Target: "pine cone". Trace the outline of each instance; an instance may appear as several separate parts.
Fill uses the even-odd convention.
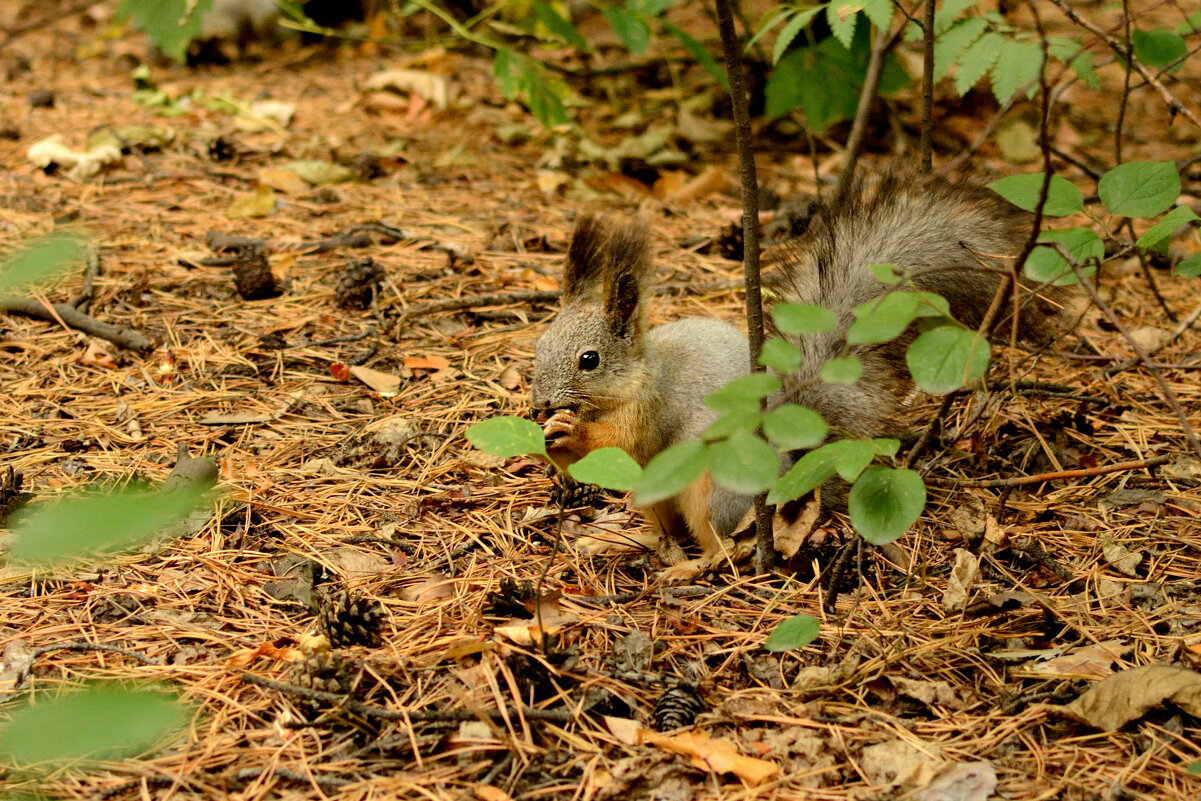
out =
[[[309,690],[345,695],[351,693],[356,664],[336,652],[312,653],[302,662],[295,664],[292,669],[291,683]],[[313,717],[323,705],[329,707],[329,703],[301,697],[299,704],[302,710]]]
[[[318,620],[321,631],[335,648],[363,645],[369,647],[378,647],[382,641],[381,626],[384,610],[377,601],[362,598],[359,593],[339,592],[331,595],[323,594],[321,598]]]
[[[677,686],[666,691],[656,703],[653,713],[653,720],[656,730],[663,731],[691,725],[695,722],[696,716],[706,710],[706,704],[693,688],[686,686]]]
[[[345,265],[336,282],[335,291],[336,303],[343,308],[365,309],[370,306],[372,300],[378,293],[384,277],[384,271],[370,256],[351,260]]]
[[[597,507],[603,492],[602,488],[594,484],[588,484],[580,482],[566,474],[558,474],[554,486],[551,491],[551,501],[565,510],[579,509],[585,507]]]
[[[221,162],[232,160],[237,154],[237,148],[235,144],[224,136],[218,136],[208,142],[208,156],[212,161]]]

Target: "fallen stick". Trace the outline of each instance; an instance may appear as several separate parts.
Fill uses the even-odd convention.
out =
[[[150,338],[138,331],[105,323],[86,314],[70,303],[48,304],[33,299],[13,296],[0,296],[0,313],[12,315],[20,315],[50,322],[55,322],[111,342],[121,347],[137,351],[147,351],[154,348],[154,343]]]
[[[1170,461],[1171,455],[1162,455],[1141,460],[1118,463],[1090,468],[1057,471],[1029,476],[981,480],[962,480],[927,477],[926,481],[932,484],[957,488],[986,488],[1019,486],[1057,480],[1092,477],[1111,473],[1163,465]]]

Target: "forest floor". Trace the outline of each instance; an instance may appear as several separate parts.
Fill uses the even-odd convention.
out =
[[[1201,780],[1185,769],[1201,756],[1201,724],[1175,707],[1156,708],[1118,731],[1101,731],[1057,711],[1094,683],[1140,665],[1201,667],[1201,469],[1155,379],[1140,366],[1117,369],[1134,351],[1095,308],[1047,353],[998,349],[989,388],[959,399],[919,468],[930,478],[930,508],[894,549],[851,549],[832,582],[829,571],[851,529],[833,516],[777,575],[757,577],[743,564],[675,589],[658,585],[655,554],[581,554],[570,542],[582,532],[631,530],[646,525],[617,498],[565,520],[567,547],[556,553],[553,483],[537,461],[483,456],[463,439],[467,426],[499,413],[526,414],[534,342],[553,313],[563,253],[576,215],[595,208],[642,215],[650,224],[663,289],[652,308],[655,322],[690,314],[740,320],[739,264],[720,252],[739,205],[731,132],[704,72],[655,65],[593,79],[578,129],[547,132],[494,88],[489,59],[438,47],[253,45],[247,59],[226,67],[154,67],[138,92],[129,69],[146,51],[141,35],[114,36],[104,3],[0,44],[0,245],[68,222],[88,229],[100,256],[87,314],[153,338],[151,349],[127,349],[55,322],[0,315],[0,474],[10,467],[36,503],[88,484],[164,480],[181,447],[218,460],[221,495],[208,522],[112,562],[37,574],[13,563],[0,568],[0,694],[14,698],[97,680],[162,682],[195,706],[190,729],[145,757],[50,774],[0,774],[12,789],[74,799],[198,798],[877,799],[1018,799],[1197,799]],[[360,705],[327,703],[257,679],[313,686],[313,670],[297,666],[318,627],[312,598],[319,587],[353,590],[379,605],[379,641],[337,650],[321,668]],[[1053,142],[1080,164],[1111,163],[1116,69],[1103,93],[1075,87],[1056,110]],[[777,129],[758,139],[766,197],[810,195],[840,167],[839,153]],[[1196,155],[1197,132],[1144,89],[1127,107],[1125,159],[1178,159]],[[1152,338],[1173,330],[1135,258],[1107,266],[1101,290],[1127,328]],[[207,232],[263,239],[279,295],[245,301],[206,243]],[[128,148],[95,176],[42,171],[28,160],[29,147],[57,133],[75,151],[106,130]],[[915,157],[919,96],[913,87],[883,107],[865,169]],[[1155,356],[1194,428],[1201,428],[1200,332],[1189,328]],[[940,92],[937,153],[964,153],[998,109],[981,89],[961,101]],[[340,307],[335,289],[353,260],[368,257],[384,272],[373,306]],[[1167,465],[998,489],[978,481],[1163,457]],[[819,617],[822,632],[810,646],[777,655],[762,647],[774,625],[799,612]],[[982,180],[1040,168],[987,140],[968,162]],[[1196,285],[1154,271],[1165,304],[1181,320],[1197,307]],[[543,575],[541,609],[556,631],[546,650],[531,640],[532,589]],[[694,728],[653,735],[656,703],[661,716],[703,706]],[[1191,109],[1201,108],[1197,58],[1171,86]],[[1036,106],[1020,102],[997,129],[1027,139]],[[3,23],[34,20],[54,3],[11,3]],[[37,297],[63,303],[82,289],[83,271]],[[1092,196],[1095,183],[1073,162],[1055,166]],[[1201,182],[1194,166],[1184,200],[1197,207]],[[354,241],[316,242],[377,222]]]

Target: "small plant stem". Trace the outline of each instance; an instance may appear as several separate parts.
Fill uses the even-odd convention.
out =
[[[973,481],[964,481],[949,479],[927,478],[931,483],[959,488],[989,488],[1022,486],[1056,480],[1083,478],[1158,466],[1168,463],[1171,459],[1172,455],[1161,455],[1141,460],[1117,463],[1090,468],[1063,470],[1035,475]]]
[[[934,34],[935,0],[926,0],[923,27],[924,50],[923,57],[922,106],[922,116],[920,142],[920,154],[922,171],[928,173],[932,171],[932,137],[933,123],[932,119],[933,109]]]
[[[1180,114],[1201,129],[1201,118],[1171,93],[1158,78],[1153,75],[1135,57],[1131,56],[1127,60],[1133,67],[1160,95],[1168,106],[1171,115]],[[1099,37],[1121,58],[1127,59],[1127,48],[1111,35],[1090,21],[1084,18],[1065,0],[1052,0],[1055,6],[1061,10],[1069,19]]]
[[[761,295],[758,190],[741,53],[741,42],[735,29],[732,0],[716,0],[716,8],[730,88],[740,169],[744,249],[743,260],[746,289],[746,308],[750,349],[750,371],[755,372],[765,369],[758,363],[765,335]],[[755,496],[756,540],[755,571],[762,576],[770,570],[774,548],[770,511],[766,504],[766,492]]]
[[[1124,32],[1125,36],[1124,56],[1125,64],[1123,91],[1119,101],[1119,105],[1114,134],[1114,162],[1115,166],[1122,164],[1122,144],[1124,136],[1125,119],[1131,88],[1131,78],[1133,70],[1133,45],[1131,37],[1131,22],[1127,0],[1123,0],[1122,4]]]
[[[877,96],[885,56],[895,43],[898,35],[888,35],[888,31],[881,31],[873,27],[874,42],[862,89],[856,114],[843,156],[843,162],[835,195],[834,207],[841,205],[854,182],[854,175],[862,148],[871,108]]]

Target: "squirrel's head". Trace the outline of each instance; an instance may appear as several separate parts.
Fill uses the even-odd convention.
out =
[[[645,227],[636,223],[614,226],[590,216],[582,219],[575,229],[564,270],[562,311],[537,343],[531,399],[536,417],[567,407],[579,412],[613,407],[629,399],[640,382],[645,321],[644,284],[651,274]]]

